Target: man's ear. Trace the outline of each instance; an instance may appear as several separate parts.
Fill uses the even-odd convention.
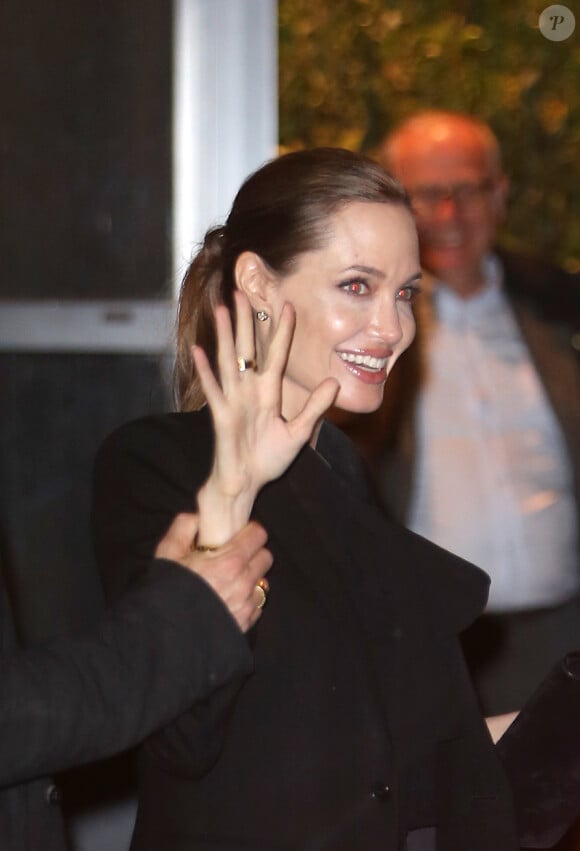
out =
[[[509,178],[503,173],[501,173],[498,178],[496,178],[494,190],[494,198],[496,209],[496,213],[500,221],[504,220],[506,213],[507,202],[509,191]]]
[[[269,296],[271,287],[274,282],[274,276],[272,272],[266,265],[260,256],[253,252],[247,251],[239,255],[236,261],[234,269],[234,278],[237,288],[244,292],[255,312],[262,310],[270,313]]]

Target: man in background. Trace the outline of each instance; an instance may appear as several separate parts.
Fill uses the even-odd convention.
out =
[[[488,613],[465,635],[465,650],[486,715],[518,710],[545,674],[567,651],[580,648],[580,588],[578,498],[580,471],[580,382],[578,359],[579,278],[530,257],[500,251],[495,242],[504,214],[508,187],[496,138],[486,124],[468,115],[430,110],[413,116],[386,138],[379,152],[384,165],[406,186],[416,219],[426,280],[417,304],[418,340],[402,360],[387,387],[383,422],[375,426],[374,441],[380,428],[382,465],[377,482],[388,506],[411,529],[479,565],[492,576]]]

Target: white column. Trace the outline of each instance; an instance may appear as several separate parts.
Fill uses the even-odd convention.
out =
[[[178,282],[195,246],[201,239],[209,226],[222,223],[228,212],[235,193],[247,175],[276,152],[278,116],[277,109],[277,0],[175,0],[174,127],[174,273]]]

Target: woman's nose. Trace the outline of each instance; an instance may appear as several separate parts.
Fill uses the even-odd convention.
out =
[[[373,336],[381,339],[392,346],[399,342],[403,336],[403,331],[399,315],[396,304],[389,303],[381,305],[371,323]]]

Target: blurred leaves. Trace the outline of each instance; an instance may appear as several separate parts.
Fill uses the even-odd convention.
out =
[[[468,111],[488,121],[500,139],[506,170],[511,180],[511,201],[504,237],[511,246],[531,247],[576,269],[580,268],[580,85],[580,10],[569,3],[577,17],[577,30],[564,42],[550,42],[538,30],[538,17],[547,2],[487,0],[398,0],[279,0],[280,60],[280,142],[283,150],[327,144],[372,152],[387,131],[406,116],[425,106]]]

